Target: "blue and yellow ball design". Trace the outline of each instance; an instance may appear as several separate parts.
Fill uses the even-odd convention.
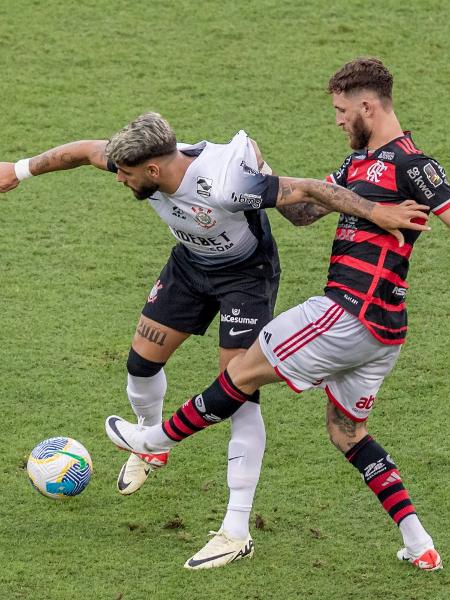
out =
[[[52,498],[61,498],[75,496],[81,493],[89,483],[93,469],[91,457],[86,449],[80,442],[68,437],[57,437],[47,439],[39,443],[32,451],[28,459],[27,468],[29,478],[34,488],[43,495]]]

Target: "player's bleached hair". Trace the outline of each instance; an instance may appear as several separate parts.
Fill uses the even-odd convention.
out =
[[[176,137],[169,124],[160,114],[153,112],[148,112],[139,116],[111,137],[106,147],[106,156],[116,164],[122,164],[128,166],[134,166],[139,164],[148,159],[172,153],[176,150],[177,145]]]
[[[327,89],[328,93],[349,93],[366,89],[375,91],[381,99],[392,101],[392,96],[393,76],[378,58],[357,58],[347,63],[330,78]]]

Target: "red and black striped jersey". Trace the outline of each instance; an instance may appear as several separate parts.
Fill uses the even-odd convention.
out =
[[[349,312],[355,315],[380,342],[387,344],[403,344],[407,330],[407,314],[405,300],[408,285],[406,281],[413,246],[420,233],[412,230],[403,230],[405,245],[400,248],[396,239],[369,221],[341,213],[333,245],[325,293]],[[425,155],[414,145],[409,131],[395,139],[373,152],[356,152],[348,156],[340,168],[327,177],[328,181],[337,183],[374,202],[396,204],[410,198],[429,206],[434,214],[439,215],[450,208],[450,186],[443,168],[437,161]]]

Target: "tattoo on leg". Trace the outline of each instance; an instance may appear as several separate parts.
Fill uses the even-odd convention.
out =
[[[137,328],[137,333],[142,337],[148,340],[149,342],[154,343],[160,346],[163,346],[166,338],[168,335],[159,329],[145,324],[145,322],[141,319]]]

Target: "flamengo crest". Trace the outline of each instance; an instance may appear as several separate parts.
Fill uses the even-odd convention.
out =
[[[366,180],[377,184],[380,180],[380,179],[383,174],[388,168],[382,161],[378,160],[367,169],[367,175]]]

